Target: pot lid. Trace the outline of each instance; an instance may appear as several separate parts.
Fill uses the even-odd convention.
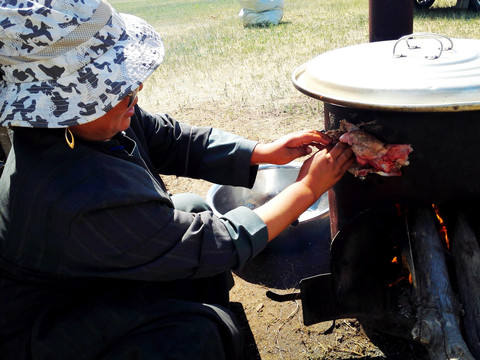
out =
[[[421,33],[404,36],[400,40],[374,42],[350,46],[329,51],[318,56],[294,70],[292,78],[295,87],[305,94],[329,103],[351,107],[370,109],[402,111],[459,111],[480,109],[480,40],[466,39],[450,39],[442,35]]]

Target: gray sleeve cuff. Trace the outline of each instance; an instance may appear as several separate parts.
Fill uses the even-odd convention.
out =
[[[249,172],[239,171],[235,174],[235,178],[240,179],[242,184],[248,188],[252,188],[254,184],[258,170],[258,165],[250,165],[251,157],[254,149],[258,142],[246,139],[244,139],[239,142],[239,149],[238,156],[239,166],[235,166],[234,169],[243,169],[248,166],[250,170]]]
[[[238,263],[234,270],[237,270],[243,267],[247,261],[253,258],[265,248],[268,242],[268,231],[266,225],[256,213],[247,207],[238,207],[221,216],[221,218],[225,225],[232,239],[238,255]]]
[[[212,129],[209,139],[208,148],[208,153],[204,161],[209,164],[207,173],[205,179],[214,183],[237,186],[252,187],[257,174],[258,166],[254,166],[250,165],[251,157],[257,142],[226,132],[216,129]]]

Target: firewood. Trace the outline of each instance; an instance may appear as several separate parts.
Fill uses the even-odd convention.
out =
[[[468,222],[466,213],[462,211],[455,211],[447,224],[447,229],[449,230],[450,240],[460,298],[465,314],[463,322],[467,341],[470,350],[476,359],[480,359],[480,246],[473,230]]]
[[[414,288],[415,300],[417,304],[417,321],[412,331],[413,338],[426,347],[432,360],[454,359],[469,360],[474,360],[461,334],[459,322],[461,309],[451,287],[442,242],[435,224],[435,215],[432,209],[419,207],[410,209],[408,214],[409,220],[411,242],[414,265],[415,284]]]

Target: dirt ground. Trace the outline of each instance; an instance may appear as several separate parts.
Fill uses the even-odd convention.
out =
[[[241,306],[247,319],[252,336],[247,348],[248,354],[247,359],[261,359],[265,360],[274,359],[352,359],[427,360],[428,356],[425,350],[418,344],[382,334],[377,331],[368,330],[368,334],[360,322],[356,319],[337,319],[334,324],[331,320],[308,326],[303,325],[303,314],[300,300],[281,302],[273,301],[266,296],[267,290],[282,294],[298,291],[298,288],[284,289],[278,289],[282,286],[265,285],[261,283],[252,282],[253,277],[247,281],[236,274],[235,279],[236,283],[231,293],[231,300],[237,306]],[[294,271],[291,275],[295,275],[295,270],[300,267],[299,263],[289,263],[285,261],[285,266],[290,267]],[[328,331],[333,324],[333,331]]]
[[[357,319],[337,319],[332,332],[325,333],[332,325],[331,320],[309,326],[304,326],[301,300],[281,302],[273,301],[266,296],[267,291],[283,294],[299,291],[299,281],[304,278],[329,271],[329,252],[330,234],[328,219],[319,220],[313,232],[317,235],[312,238],[298,240],[306,242],[289,250],[280,245],[269,248],[257,257],[240,272],[234,275],[235,284],[230,293],[232,308],[237,315],[246,333],[246,360],[309,359],[320,359],[425,360],[429,359],[425,349],[412,341],[406,341],[370,330],[366,331]],[[314,115],[295,110],[283,111],[264,111],[256,109],[240,109],[228,118],[218,119],[211,114],[218,114],[219,108],[211,111],[207,108],[201,109],[184,109],[181,114],[170,114],[179,120],[188,119],[195,119],[194,125],[212,125],[260,141],[270,141],[286,133],[312,127],[323,128],[323,115],[318,113]],[[207,182],[166,176],[166,184],[172,192],[194,192],[204,197],[212,184]]]

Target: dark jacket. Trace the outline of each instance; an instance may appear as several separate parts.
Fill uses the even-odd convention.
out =
[[[7,336],[30,326],[44,309],[81,293],[92,283],[111,284],[116,281],[168,281],[212,276],[242,265],[267,245],[267,231],[265,225],[254,212],[246,208],[238,208],[220,218],[209,212],[194,214],[176,210],[158,173],[198,178],[217,183],[252,187],[257,168],[248,164],[255,143],[221,131],[178,123],[166,115],[150,115],[137,107],[129,129],[106,142],[85,142],[77,138],[73,151],[65,142],[63,129],[39,129],[19,128],[14,130],[13,145],[0,180],[0,336]]]

